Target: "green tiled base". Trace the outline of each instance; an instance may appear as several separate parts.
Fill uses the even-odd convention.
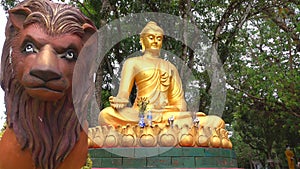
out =
[[[237,167],[236,155],[233,151],[229,149],[213,148],[206,148],[182,147],[178,148],[158,147],[150,147],[152,148],[140,147],[136,148],[132,147],[133,148],[116,148],[94,149],[89,149],[90,156],[93,162],[93,168],[156,168],[201,168],[205,167],[214,168],[233,168]]]

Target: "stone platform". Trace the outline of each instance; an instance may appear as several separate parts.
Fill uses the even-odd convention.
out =
[[[230,149],[214,148],[177,147],[130,147],[128,148],[106,148],[90,149],[89,151],[91,159],[93,162],[93,168],[237,168],[236,156],[233,150]]]

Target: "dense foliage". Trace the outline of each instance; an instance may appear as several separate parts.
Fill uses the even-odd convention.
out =
[[[206,34],[217,49],[226,74],[227,84],[227,98],[223,118],[228,123],[232,123],[234,130],[233,141],[235,150],[238,156],[239,167],[250,168],[251,161],[260,160],[263,164],[268,159],[279,159],[282,165],[286,165],[284,154],[285,144],[293,146],[296,155],[300,156],[300,68],[300,38],[300,2],[296,0],[267,1],[255,0],[246,1],[242,0],[172,0],[168,1],[150,0],[86,0],[82,1],[76,0],[70,0],[73,4],[78,6],[89,17],[94,21],[98,28],[113,20],[132,13],[151,12],[160,12],[175,15],[189,20]],[[108,98],[111,94],[112,78],[117,65],[123,61],[131,54],[140,50],[139,39],[135,36],[124,40],[114,46],[106,56],[98,70],[96,86],[97,98],[101,108],[108,106]],[[163,48],[179,56],[192,71],[199,82],[200,102],[199,111],[208,112],[211,98],[210,88],[212,84],[206,71],[199,72],[195,67],[198,63],[193,51],[184,44],[166,36]],[[6,10],[10,8],[15,4],[14,0],[2,0],[1,3]]]

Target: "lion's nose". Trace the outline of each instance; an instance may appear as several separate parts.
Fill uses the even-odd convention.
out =
[[[60,73],[55,71],[50,68],[35,68],[30,71],[30,75],[34,76],[46,82],[53,80],[56,80],[61,78],[61,77]]]
[[[58,65],[58,58],[57,58],[55,50],[51,47],[53,46],[47,44],[47,45],[44,46],[38,54],[35,61],[35,64],[30,71],[30,75],[34,76],[46,82],[48,81],[60,79],[62,76],[59,70]]]

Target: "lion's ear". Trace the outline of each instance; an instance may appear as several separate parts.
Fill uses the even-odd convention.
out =
[[[86,23],[82,25],[82,27],[84,31],[83,41],[85,41],[86,42],[90,37],[91,36],[97,31],[95,27],[88,23]]]
[[[9,18],[15,28],[20,29],[24,28],[23,27],[23,24],[26,18],[31,12],[32,11],[28,8],[21,7],[19,8],[15,8],[8,11],[9,15]]]

